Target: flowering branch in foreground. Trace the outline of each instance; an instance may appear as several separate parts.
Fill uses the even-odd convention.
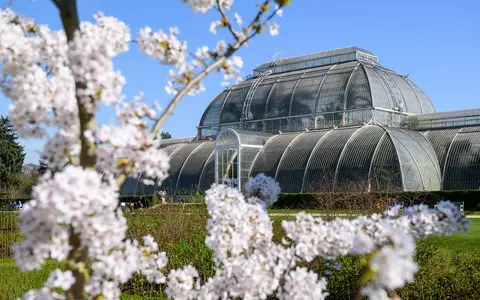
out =
[[[281,299],[323,299],[328,295],[326,279],[299,264],[321,258],[332,259],[348,254],[369,255],[359,293],[378,299],[388,297],[386,290],[393,290],[411,281],[418,267],[413,260],[416,239],[464,230],[468,224],[451,203],[440,203],[435,210],[420,205],[409,208],[404,216],[398,216],[394,209],[381,215],[363,216],[352,220],[338,219],[327,221],[302,213],[294,221],[282,223],[287,238],[281,245],[273,242],[272,223],[265,208],[278,199],[279,187],[271,178],[260,175],[247,181],[245,196],[237,190],[216,184],[207,192],[206,201],[209,213],[207,246],[213,250],[216,269],[215,276],[202,282],[197,271],[190,265],[164,274],[168,259],[151,237],[146,235],[141,242],[126,239],[126,221],[118,207],[118,187],[126,176],[141,176],[147,184],[160,183],[168,176],[168,156],[160,149],[159,128],[183,96],[203,91],[201,80],[212,71],[222,71],[226,80],[236,79],[243,62],[234,53],[268,26],[272,35],[278,34],[278,26],[270,21],[289,0],[264,0],[252,21],[244,28],[242,18],[235,13],[235,24],[227,17],[234,0],[184,0],[194,11],[203,13],[216,7],[221,17],[210,28],[213,33],[219,28],[225,28],[233,35],[231,44],[219,40],[214,51],[203,45],[192,55],[178,38],[179,30],[173,27],[168,33],[144,28],[139,33],[138,45],[142,51],[162,64],[173,66],[166,89],[168,93],[175,95],[165,111],[157,118],[158,108],[146,104],[141,93],[130,102],[125,102],[121,91],[126,80],[114,67],[111,59],[129,49],[131,34],[127,25],[113,17],[97,14],[93,23],[79,21],[75,0],[53,0],[60,12],[64,31],[53,31],[7,9],[0,11],[0,59],[2,72],[0,82],[3,93],[12,100],[9,110],[10,118],[22,137],[49,137],[41,158],[50,168],[60,170],[53,174],[46,174],[33,189],[32,198],[20,213],[21,227],[25,240],[14,246],[15,259],[21,270],[39,269],[47,258],[65,262],[66,271],[54,270],[42,289],[26,292],[24,299],[119,299],[119,285],[128,281],[134,273],[143,274],[148,281],[166,285],[166,294],[177,299],[225,299],[229,298],[262,299],[274,294]],[[103,104],[115,108],[119,125],[97,125],[95,115]],[[56,128],[54,136],[48,136],[49,128]]]
[[[2,71],[0,85],[4,94],[12,100],[9,110],[10,119],[23,137],[48,138],[41,158],[49,168],[63,171],[44,176],[34,190],[31,201],[21,213],[22,229],[27,239],[15,247],[15,255],[21,269],[39,268],[47,257],[65,262],[69,271],[54,273],[40,293],[51,293],[52,297],[75,299],[103,297],[109,299],[118,297],[118,285],[128,280],[133,272],[140,272],[155,282],[162,282],[164,278],[160,271],[166,264],[166,255],[157,252],[157,245],[148,237],[141,246],[137,242],[125,240],[125,220],[118,208],[118,187],[126,177],[140,175],[149,184],[159,183],[166,178],[169,167],[168,157],[159,146],[158,131],[166,118],[183,96],[203,91],[201,80],[212,71],[216,70],[224,73],[226,79],[239,79],[238,73],[243,64],[240,57],[229,58],[275,16],[280,8],[273,9],[268,17],[262,18],[270,9],[273,1],[265,0],[253,22],[242,30],[244,36],[234,35],[232,45],[222,41],[218,42],[215,50],[209,51],[203,45],[192,58],[187,57],[187,44],[177,39],[178,29],[172,28],[169,35],[161,31],[154,33],[148,27],[140,31],[138,43],[141,50],[162,64],[174,66],[166,90],[175,96],[161,116],[156,118],[158,109],[145,104],[141,93],[130,103],[124,102],[122,91],[125,79],[113,66],[112,58],[130,49],[131,33],[127,25],[113,17],[96,14],[94,23],[80,22],[75,0],[53,0],[61,16],[64,31],[53,31],[7,9],[0,11],[0,59]],[[225,10],[232,8],[233,0],[216,1],[192,0],[187,2],[195,11],[204,12],[217,5],[223,21],[229,21]],[[118,126],[97,125],[95,115],[102,105],[111,106],[117,111]],[[56,128],[54,135],[49,137],[50,128]],[[129,261],[128,265],[115,262]]]

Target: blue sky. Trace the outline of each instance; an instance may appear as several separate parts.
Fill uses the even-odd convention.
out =
[[[289,57],[349,46],[357,46],[369,50],[377,55],[381,64],[402,74],[409,73],[409,77],[425,91],[438,111],[480,107],[480,99],[478,91],[480,84],[480,19],[478,15],[480,4],[479,0],[459,1],[413,1],[409,0],[397,1],[354,1],[292,0],[292,5],[284,9],[284,16],[278,19],[281,34],[273,38],[265,34],[259,37],[239,53],[244,61],[243,75],[249,74],[254,67],[271,59],[275,53],[281,51],[281,57]],[[114,16],[129,24],[134,35],[144,26],[149,26],[156,30],[178,25],[181,32],[180,38],[188,41],[189,49],[193,50],[202,45],[214,46],[216,40],[229,38],[226,32],[219,32],[214,36],[208,30],[210,22],[216,19],[216,13],[196,14],[179,0],[120,1],[78,0],[81,20],[91,20],[94,13],[101,11],[105,14]],[[168,68],[160,65],[143,54],[133,45],[131,51],[116,58],[116,68],[122,71],[127,80],[124,92],[128,100],[140,91],[144,91],[146,99],[157,100],[165,107],[170,98],[164,91]],[[185,98],[165,125],[164,129],[176,137],[196,135],[196,127],[206,106],[222,89],[220,76],[214,74],[204,82],[207,90],[200,95]],[[15,0],[13,9],[33,18],[39,23],[49,24],[53,28],[60,28],[58,13],[49,0]],[[36,163],[43,143],[41,140],[22,140],[27,152],[26,163]],[[257,0],[236,0],[232,10],[238,12],[247,21],[254,12]],[[101,123],[109,123],[113,121],[111,113],[99,114]],[[1,96],[0,114],[6,114],[8,100]]]

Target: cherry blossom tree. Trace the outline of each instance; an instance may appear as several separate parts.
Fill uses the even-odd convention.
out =
[[[163,274],[168,258],[151,236],[146,236],[140,241],[126,239],[126,221],[118,205],[118,189],[127,177],[142,174],[146,184],[158,184],[168,176],[169,163],[167,154],[160,149],[162,125],[183,97],[203,91],[202,79],[214,71],[222,72],[227,82],[238,80],[243,61],[235,53],[257,35],[268,29],[271,35],[277,35],[280,27],[271,20],[280,15],[289,0],[265,0],[257,6],[257,12],[248,24],[236,13],[232,14],[233,0],[183,0],[198,14],[215,9],[220,17],[210,25],[210,31],[225,30],[231,34],[231,41],[219,41],[214,47],[202,46],[190,52],[175,26],[167,31],[143,28],[134,41],[127,25],[114,17],[97,14],[94,23],[79,22],[76,0],[51,0],[59,11],[64,30],[54,31],[8,9],[0,10],[0,59],[2,72],[0,80],[2,91],[12,102],[9,106],[9,115],[12,123],[23,137],[39,137],[48,139],[40,159],[56,173],[46,172],[33,190],[31,199],[20,213],[21,230],[26,239],[14,246],[15,259],[21,270],[39,269],[47,258],[65,262],[66,271],[56,270],[51,273],[43,288],[26,292],[24,299],[119,299],[119,285],[128,281],[134,273],[141,273],[150,282],[167,284],[166,293],[175,299],[264,299],[271,294],[283,299],[323,299],[328,295],[326,278],[297,264],[318,259],[334,259],[350,253],[369,256],[358,292],[376,299],[385,299],[395,289],[412,280],[418,266],[413,262],[414,240],[466,229],[468,223],[450,202],[440,203],[435,210],[420,205],[407,209],[405,215],[399,215],[396,209],[377,215],[327,221],[300,212],[295,221],[282,222],[287,238],[281,245],[273,242],[272,223],[265,208],[277,200],[280,189],[278,183],[262,175],[248,180],[245,195],[234,189],[221,185],[213,185],[206,195],[206,202],[210,216],[207,227],[206,245],[214,251],[215,275],[204,282],[200,281],[198,271],[190,265]],[[126,80],[114,66],[111,58],[129,50],[135,44],[146,54],[161,64],[171,67],[165,91],[173,97],[161,114],[157,106],[148,106],[140,93],[130,101],[125,100],[121,90]],[[117,125],[98,125],[95,116],[101,106],[110,106],[116,110]]]

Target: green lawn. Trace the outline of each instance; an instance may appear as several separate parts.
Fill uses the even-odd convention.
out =
[[[465,215],[480,215],[480,211],[465,211]]]
[[[20,272],[12,258],[0,259],[0,299],[14,299],[23,295],[28,290],[42,287],[50,272],[61,267],[61,264],[52,261],[48,261],[41,270],[36,271],[24,272],[25,273]]]
[[[0,259],[0,299],[14,299],[23,295],[26,291],[42,287],[50,272],[58,268],[62,268],[62,265],[54,261],[48,261],[41,270],[22,273],[16,266],[15,261],[9,257],[5,259]],[[158,297],[148,297],[124,294],[122,294],[121,299],[124,300],[158,299]]]
[[[451,236],[443,237],[431,237],[427,240],[440,250],[452,253],[458,251],[462,252],[467,251],[480,251],[480,219],[471,219],[472,222],[469,228],[469,232],[465,234],[455,234]]]
[[[205,227],[197,220],[193,220],[196,215],[177,215],[171,216],[175,221],[165,223],[163,219],[169,217],[139,216],[132,216],[128,217],[130,227],[129,234],[133,237],[141,236],[151,231],[156,239],[163,240],[162,244],[170,259],[170,268],[177,268],[191,262],[203,275],[212,276],[211,258],[204,244],[204,238],[201,233]],[[452,236],[439,238],[435,237],[430,238],[425,242],[418,243],[432,245],[440,250],[438,254],[438,266],[432,269],[432,273],[448,270],[458,265],[458,261],[463,261],[464,254],[478,257],[480,246],[480,219],[473,219],[468,234],[456,234]],[[0,299],[13,299],[20,296],[27,290],[41,287],[51,271],[63,265],[48,260],[41,270],[22,273],[18,270],[12,258],[0,259]],[[135,295],[122,295],[121,299],[127,300],[152,299],[163,299],[161,298],[149,298],[157,288],[151,286],[144,289],[142,284],[129,287],[128,292]],[[286,217],[272,217],[274,224],[275,241],[279,242],[283,234],[280,224],[282,220],[294,220],[293,216]],[[475,270],[466,271],[462,269],[469,282],[472,277],[467,276],[478,276]],[[424,276],[427,280],[437,280],[433,273]],[[199,238],[193,238],[186,233],[196,231]],[[174,228],[180,242],[172,238]],[[422,282],[422,287],[432,285],[430,281]],[[472,259],[467,257],[465,261],[466,267]],[[427,261],[421,266],[431,266],[431,262]],[[197,224],[198,229],[194,230],[195,224]],[[451,274],[459,274],[456,270]],[[458,291],[451,295],[459,295]],[[471,267],[477,269],[476,264]],[[186,232],[180,234],[182,230]],[[185,218],[178,217],[185,216]]]

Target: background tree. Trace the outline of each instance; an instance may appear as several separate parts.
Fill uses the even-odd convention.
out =
[[[3,188],[18,184],[18,176],[22,171],[22,167],[25,156],[24,147],[18,143],[18,136],[15,130],[9,121],[7,117],[0,116],[0,186]]]
[[[161,138],[164,139],[171,139],[172,137],[170,133],[168,132],[163,132],[162,130],[161,134]]]

